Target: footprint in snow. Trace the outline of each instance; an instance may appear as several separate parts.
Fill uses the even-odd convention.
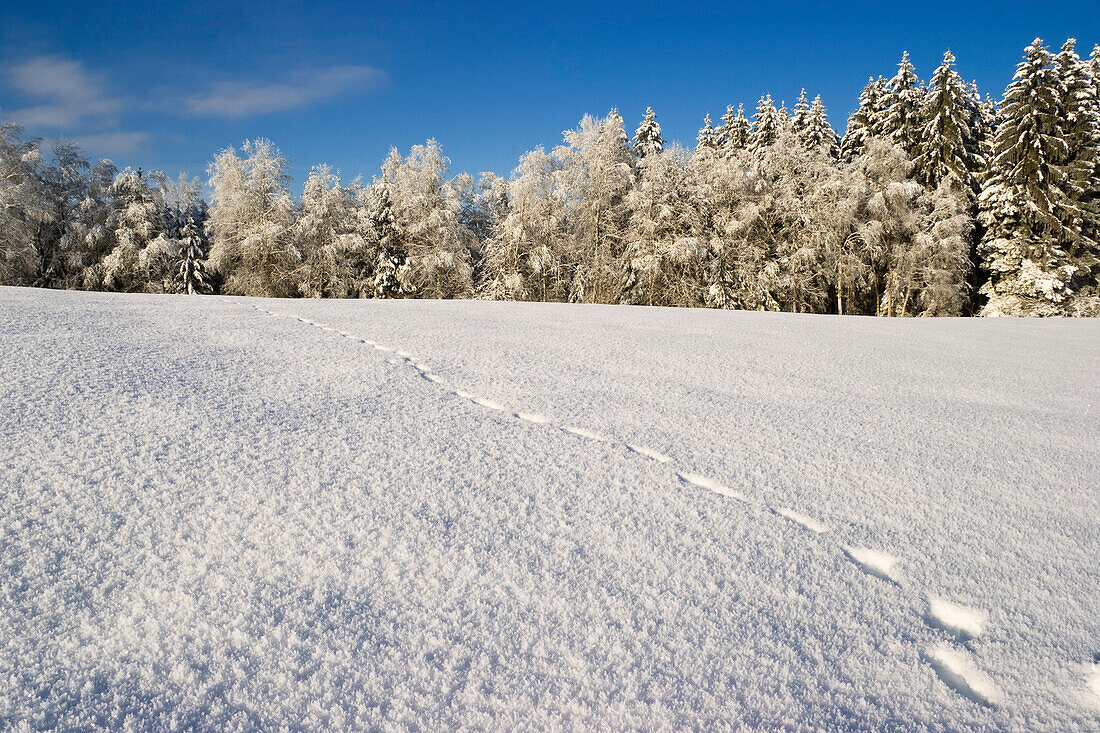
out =
[[[497,410],[505,410],[504,406],[500,403],[488,398],[472,397],[473,401],[477,404],[490,409]]]
[[[390,347],[388,347],[377,343],[372,346],[376,349],[385,352],[393,352],[394,350]]]
[[[330,332],[334,332],[335,330],[334,328],[329,326],[321,325],[320,328],[325,331]]]
[[[572,434],[582,437],[603,442],[607,442],[608,439],[598,433],[582,428],[569,426],[571,427],[565,427],[564,430]]]
[[[399,350],[395,352],[397,355],[407,359],[412,359],[414,358],[412,354],[403,350]]]
[[[475,400],[475,396],[470,393],[460,389],[457,389],[453,391],[455,395],[461,398],[471,400],[471,401]]]
[[[928,598],[929,607],[926,619],[931,626],[942,629],[959,637],[963,640],[974,638],[982,634],[989,615],[984,611],[933,597]]]
[[[899,559],[883,552],[867,548],[845,547],[844,551],[847,556],[861,568],[864,572],[884,580],[900,585],[900,577],[895,566],[899,563]]]
[[[776,514],[789,520],[815,533],[820,534],[826,532],[828,528],[820,522],[810,517],[786,508],[780,508],[771,510]]]
[[[744,495],[725,486],[709,478],[699,474],[684,472],[677,472],[678,477],[685,482],[694,486],[705,489],[724,496],[742,501],[748,501]]]
[[[667,463],[671,461],[671,458],[663,454],[649,448],[643,446],[631,444],[627,444],[627,448],[636,453],[643,456],[662,463]]]
[[[426,379],[434,383],[442,383],[443,381],[442,377],[433,373],[426,372],[422,374]]]
[[[516,417],[525,421],[537,424],[545,424],[550,422],[549,418],[540,414],[530,413],[524,413],[516,413]]]
[[[924,656],[944,683],[956,692],[981,705],[990,706],[998,703],[1002,698],[1002,694],[993,681],[976,667],[968,658],[944,645],[940,645],[925,651]]]

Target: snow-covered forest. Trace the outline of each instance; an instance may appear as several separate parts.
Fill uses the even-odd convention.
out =
[[[466,298],[685,306],[893,316],[980,315],[1100,315],[1100,45],[1082,60],[1071,38],[1055,53],[1036,38],[998,103],[963,79],[950,52],[924,82],[905,54],[892,78],[870,78],[842,136],[834,130],[822,101],[803,92],[790,109],[767,94],[751,109],[730,105],[717,121],[707,115],[693,150],[664,143],[657,115],[649,108],[631,138],[619,113],[583,118],[557,148],[526,152],[510,177],[453,175],[436,140],[388,156],[371,182],[345,181],[329,166],[314,167],[297,202],[291,194],[288,162],[271,142],[259,138],[219,152],[209,166],[208,203],[198,179],[90,162],[74,144],[59,140],[49,151],[11,123],[0,129],[0,284],[132,292],[182,292],[330,298]]]

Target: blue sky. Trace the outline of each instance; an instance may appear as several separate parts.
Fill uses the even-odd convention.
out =
[[[822,96],[839,131],[869,75],[892,75],[902,51],[908,49],[921,77],[927,79],[948,47],[956,54],[962,75],[999,99],[1025,46],[1038,35],[1054,48],[1073,35],[1083,56],[1100,40],[1100,2],[685,3],[601,3],[505,4],[304,2],[229,3],[89,2],[49,3],[8,0],[0,33],[0,109],[37,137],[76,137],[93,157],[205,177],[207,163],[219,149],[259,136],[271,138],[287,155],[299,184],[314,163],[330,163],[349,178],[374,175],[391,145],[403,150],[432,136],[440,141],[455,171],[509,173],[521,153],[538,145],[553,148],[584,113],[602,114],[617,106],[632,133],[647,104],[655,108],[667,139],[691,144],[706,112],[719,118],[728,103],[744,102],[748,111],[765,91],[792,104],[801,87]]]

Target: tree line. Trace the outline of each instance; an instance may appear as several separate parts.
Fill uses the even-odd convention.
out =
[[[869,79],[841,137],[834,131],[820,97],[799,96],[791,111],[765,94],[751,116],[731,105],[717,124],[707,115],[693,150],[665,143],[653,109],[649,108],[631,140],[616,110],[601,118],[586,116],[549,152],[540,147],[523,155],[510,177],[451,175],[440,145],[432,139],[403,156],[393,149],[372,181],[345,181],[329,166],[314,167],[297,202],[291,195],[287,161],[267,139],[220,151],[209,167],[210,202],[203,200],[198,180],[90,163],[75,145],[60,140],[48,156],[14,124],[0,127],[0,283],[136,292],[222,293],[282,297],[466,298],[685,306],[893,316],[1008,315],[1100,315],[1100,45],[1082,60],[1071,38],[1056,55],[1035,39],[998,103],[961,78],[950,51],[925,84],[905,54],[894,76]]]

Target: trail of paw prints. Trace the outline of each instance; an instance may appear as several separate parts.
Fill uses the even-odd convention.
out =
[[[575,425],[556,426],[551,418],[543,414],[521,411],[512,412],[503,403],[491,398],[477,395],[457,387],[447,387],[443,378],[409,352],[321,324],[305,318],[290,316],[303,323],[371,347],[382,353],[394,355],[390,363],[409,366],[426,381],[446,388],[453,395],[486,410],[508,414],[526,424],[550,426],[580,438],[623,448],[647,460],[670,466],[683,484],[743,503],[753,504],[749,497],[708,476],[676,468],[672,457],[641,444],[616,441],[598,432]],[[991,706],[1003,700],[1004,695],[991,679],[980,670],[961,652],[945,642],[926,650],[922,656],[948,688],[980,705]],[[988,613],[936,597],[928,597],[924,621],[930,626],[944,632],[960,643],[974,639],[982,634],[988,621]],[[904,588],[901,559],[883,551],[866,547],[840,546],[842,553],[864,573],[899,588]],[[786,507],[766,506],[775,516],[814,536],[824,535],[830,531],[825,524],[809,515]],[[1100,659],[1086,682],[1087,688],[1100,699]],[[252,307],[273,317],[282,315],[257,306]]]

